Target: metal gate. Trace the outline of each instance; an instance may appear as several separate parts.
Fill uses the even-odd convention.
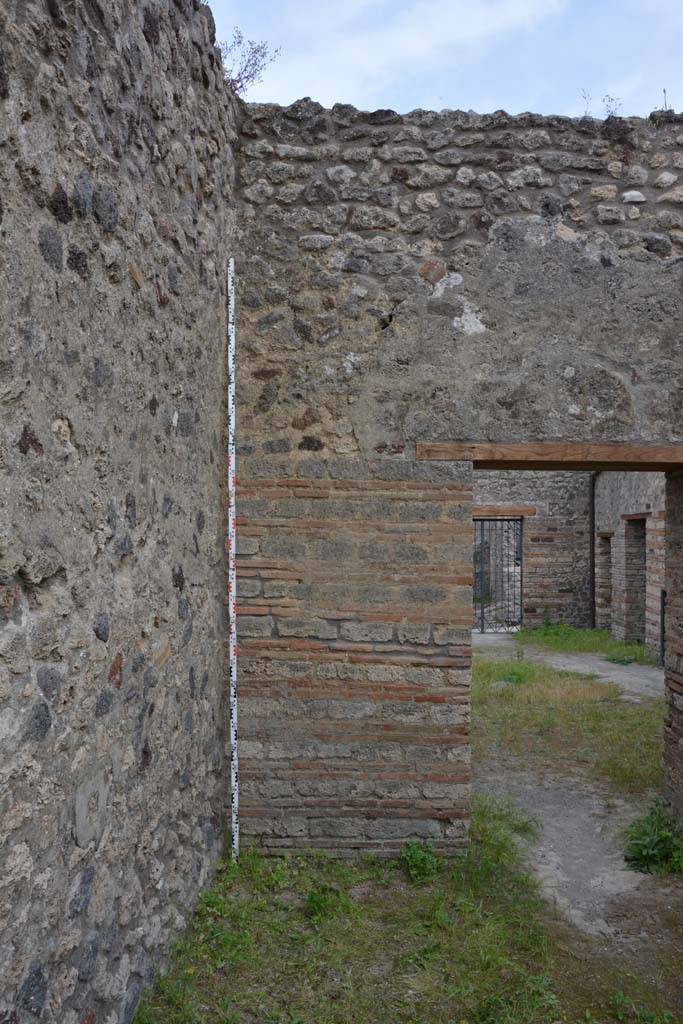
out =
[[[511,632],[520,628],[522,624],[523,570],[523,520],[519,518],[475,518],[474,523],[474,587],[473,628],[482,632]]]

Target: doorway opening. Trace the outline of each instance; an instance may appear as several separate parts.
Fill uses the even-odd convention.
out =
[[[622,584],[623,588],[622,596],[624,612],[623,617],[624,639],[644,643],[646,634],[646,518],[626,520],[624,535],[624,563]]]
[[[514,632],[521,628],[523,620],[523,517],[474,518],[474,553],[473,628],[481,633],[494,632]]]
[[[474,791],[478,799],[502,798],[541,825],[532,860],[544,893],[571,926],[576,947],[597,931],[616,947],[619,933],[612,917],[615,905],[630,928],[641,930],[649,912],[624,868],[623,833],[641,807],[662,786],[661,737],[665,713],[663,672],[654,664],[654,651],[645,649],[647,622],[646,579],[665,539],[658,510],[638,515],[633,506],[645,509],[646,478],[619,467],[619,482],[604,478],[596,500],[594,466],[572,461],[569,472],[560,464],[544,474],[536,462],[528,473],[520,457],[511,468],[506,463],[474,469],[473,651],[472,716]],[[511,518],[509,512],[524,501],[533,504],[534,516]],[[664,886],[648,894],[659,911],[668,899]],[[613,618],[625,626],[621,644],[610,632]],[[492,518],[492,505],[497,501],[509,513]],[[618,500],[623,490],[632,504],[625,506]],[[517,612],[516,598],[523,593],[523,603]],[[519,551],[511,539],[514,532],[519,539]],[[645,942],[636,955],[644,957]]]

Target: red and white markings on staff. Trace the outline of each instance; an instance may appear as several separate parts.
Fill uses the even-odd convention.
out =
[[[235,558],[236,554],[235,507],[235,289],[234,258],[229,258],[227,271],[228,311],[227,319],[228,339],[228,593],[229,615],[229,693],[230,741],[231,809],[232,857],[236,860],[239,854],[239,780],[237,738],[237,648],[236,625],[236,577]]]

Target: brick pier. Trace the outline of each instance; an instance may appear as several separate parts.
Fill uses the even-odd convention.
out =
[[[444,851],[464,844],[467,832],[469,784],[469,692],[471,657],[471,470],[468,464],[441,466],[350,460],[333,464],[315,463],[316,477],[306,463],[283,465],[269,477],[242,479],[239,491],[238,593],[240,606],[241,826],[245,841],[267,849],[319,846],[341,854],[366,849],[393,852],[411,835],[428,836]]]
[[[683,473],[667,474],[666,489],[667,529],[666,534],[666,583],[667,595],[666,628],[665,681],[667,690],[668,712],[665,727],[665,739],[664,762],[665,794],[679,816],[683,817]]]

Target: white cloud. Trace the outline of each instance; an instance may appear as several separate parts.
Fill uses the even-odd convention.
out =
[[[309,1],[289,5],[280,23],[286,34],[282,41],[282,55],[268,70],[266,82],[250,91],[249,100],[287,103],[306,94],[326,105],[336,102],[350,102],[363,107],[387,104],[396,85],[408,76],[424,73],[432,67],[442,73],[445,66],[471,60],[474,53],[495,36],[532,27],[567,8],[570,0],[404,0],[400,3],[383,0],[342,0],[337,4],[321,4]],[[281,41],[272,37],[273,45]]]

